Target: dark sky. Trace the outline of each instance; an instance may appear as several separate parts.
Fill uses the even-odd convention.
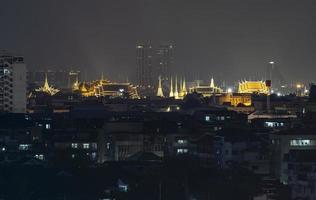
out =
[[[187,75],[208,79],[213,76],[217,79],[222,79],[235,81],[244,78],[255,77],[260,78],[265,76],[265,70],[268,61],[275,60],[279,69],[288,82],[296,80],[315,81],[316,67],[316,0],[208,0],[204,1],[194,0],[170,0],[166,1],[150,0],[6,0],[0,0],[0,22],[1,26],[0,35],[0,49],[5,49],[24,55],[30,69],[38,69],[57,68],[64,69],[72,67],[85,70],[90,77],[94,76],[99,71],[103,71],[107,77],[111,79],[131,77],[135,70],[135,44],[139,41],[150,41],[154,44],[166,41],[172,41],[176,47],[176,69]]]

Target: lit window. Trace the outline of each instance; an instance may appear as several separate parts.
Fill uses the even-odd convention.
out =
[[[50,124],[46,124],[45,127],[47,130],[50,129],[51,129],[51,125]]]
[[[270,128],[279,127],[283,127],[284,125],[284,123],[282,122],[265,122],[264,125],[265,127]]]
[[[178,142],[176,143],[181,144],[186,144],[187,142],[187,140],[180,139],[176,141]]]
[[[76,143],[72,143],[71,146],[73,148],[78,148],[78,144]]]
[[[314,144],[314,140],[304,139],[293,139],[295,140],[291,140],[290,143],[291,146],[313,146]]]
[[[205,121],[209,122],[210,120],[210,116],[205,116]]]
[[[42,154],[37,154],[34,156],[36,159],[43,160],[44,160],[44,155]]]
[[[84,143],[86,144],[83,144],[83,148],[85,149],[89,149],[89,145],[90,146],[88,143]]]
[[[188,149],[186,149],[180,148],[182,149],[177,149],[177,154],[183,154],[188,153]]]
[[[19,150],[22,151],[26,151],[30,149],[31,145],[29,144],[20,144],[19,146]]]
[[[4,69],[4,73],[5,75],[9,75],[10,73],[9,69]]]

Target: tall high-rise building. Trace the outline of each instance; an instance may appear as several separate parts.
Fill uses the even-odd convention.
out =
[[[26,66],[24,62],[24,58],[20,56],[16,56],[5,51],[1,51],[0,54],[0,111],[18,113],[25,113],[26,111]]]
[[[156,70],[157,76],[162,76],[160,77],[164,80],[167,80],[170,76],[174,61],[174,46],[170,44],[160,44],[156,50],[156,55],[155,53],[156,59]]]
[[[145,87],[152,86],[153,81],[152,79],[153,73],[152,75],[153,61],[153,49],[151,45],[145,44],[147,45],[142,44],[138,44],[136,47],[136,53],[137,73],[137,84],[140,86]]]

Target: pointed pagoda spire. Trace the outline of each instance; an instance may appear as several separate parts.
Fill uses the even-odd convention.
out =
[[[48,80],[47,73],[45,73],[45,79],[43,87],[41,87],[37,89],[34,89],[39,92],[43,92],[47,93],[51,95],[55,95],[58,91],[59,93],[59,90],[54,88],[50,86],[49,85]]]
[[[45,74],[45,80],[43,88],[47,90],[49,90],[50,87],[48,82],[47,71]]]
[[[183,95],[182,84],[182,77],[180,77],[179,86],[179,97],[183,97],[184,93]]]
[[[174,97],[177,98],[179,97],[178,88],[177,80],[177,76],[176,75],[175,82],[175,88]]]
[[[173,80],[171,79],[173,79],[171,76],[170,85],[170,90],[169,97],[174,97],[173,86]]]
[[[212,76],[211,81],[210,87],[213,88],[215,87],[214,80]]]
[[[180,77],[179,84],[180,93],[182,89],[182,84],[183,86],[182,81],[182,77]]]
[[[87,92],[89,90],[87,90],[85,81],[82,83],[81,92]]]
[[[79,90],[79,85],[78,74],[77,74],[75,83],[73,84],[72,88],[75,92],[75,90]]]
[[[164,97],[163,93],[161,80],[161,76],[160,75],[158,79],[159,79],[158,89],[157,92],[157,96],[160,97]]]
[[[182,91],[184,95],[187,95],[186,83],[185,78],[184,76],[183,80]]]

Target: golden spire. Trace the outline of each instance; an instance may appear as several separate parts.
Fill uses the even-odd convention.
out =
[[[176,75],[175,82],[175,88],[174,97],[177,99],[179,97],[178,88],[177,81],[177,77]]]
[[[47,94],[54,95],[58,92],[59,92],[59,90],[54,88],[50,86],[49,85],[48,80],[47,73],[45,73],[45,78],[44,85],[41,87],[37,89],[35,89],[35,91],[49,93]]]
[[[49,90],[50,87],[48,81],[47,73],[45,73],[45,79],[43,89],[48,90]]]
[[[180,78],[179,85],[179,97],[183,97],[182,83],[182,78]]]
[[[74,83],[72,87],[73,91],[79,90],[79,85],[78,74],[77,74],[75,83]]]
[[[215,87],[214,80],[212,76],[211,81],[210,87],[213,88]]]
[[[161,81],[161,77],[160,75],[158,79],[159,81],[157,93],[157,96],[162,97],[164,97],[162,87]]]
[[[184,76],[183,80],[182,91],[184,95],[187,95],[186,83],[185,78]]]
[[[85,82],[85,81],[82,83],[81,92],[87,92],[88,91],[85,85],[86,85]]]
[[[174,97],[173,86],[173,81],[171,76],[170,86],[170,90],[169,97]]]

